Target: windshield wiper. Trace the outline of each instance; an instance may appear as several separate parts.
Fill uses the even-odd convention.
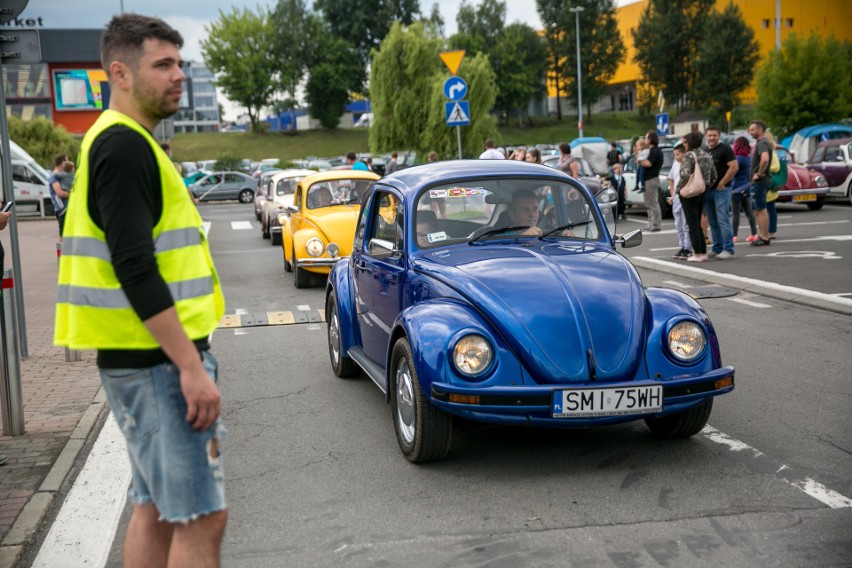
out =
[[[522,226],[514,226],[500,227],[492,228],[481,233],[472,238],[468,243],[471,244],[483,237],[488,236],[499,234],[505,232],[518,231],[530,228],[527,224]]]
[[[580,226],[587,225],[593,222],[593,220],[587,220],[589,221],[584,221],[561,226],[553,229],[545,233],[538,237],[540,240],[545,238],[555,233],[573,229],[575,227]]]

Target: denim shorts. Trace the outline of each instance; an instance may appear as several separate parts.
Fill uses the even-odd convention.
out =
[[[158,508],[160,520],[172,523],[186,523],[206,514],[226,509],[224,490],[224,478],[219,439],[226,433],[220,417],[208,430],[197,431],[186,421],[187,405],[179,384],[180,374],[176,366],[170,363],[164,363],[153,367],[140,369],[100,369],[101,380],[111,409],[125,438],[131,463],[132,483],[128,496],[137,504],[153,504]],[[217,371],[218,364],[213,356],[206,351],[202,354],[205,371],[218,382]]]
[[[765,210],[767,207],[767,194],[770,189],[770,183],[764,183],[754,182],[750,187],[750,191],[753,198],[753,209],[758,210]]]

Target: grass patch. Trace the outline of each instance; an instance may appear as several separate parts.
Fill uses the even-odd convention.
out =
[[[368,132],[366,128],[350,129],[299,131],[295,132],[245,133],[214,133],[176,134],[172,145],[175,161],[196,161],[227,156],[257,160],[268,158],[277,158],[286,162],[311,156],[322,157],[340,156],[350,151],[368,152]],[[559,143],[569,141],[578,136],[575,115],[564,115],[561,122],[554,117],[535,117],[531,127],[519,128],[515,126],[500,128],[496,140],[499,145],[531,145],[539,143]],[[654,127],[654,116],[641,116],[637,112],[596,114],[585,121],[584,136],[600,136],[610,140],[627,138],[643,134]]]

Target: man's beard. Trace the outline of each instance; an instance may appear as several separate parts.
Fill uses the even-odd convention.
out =
[[[159,94],[150,89],[138,88],[134,86],[133,95],[142,111],[148,118],[160,121],[173,115],[177,112],[179,105],[170,103],[166,94]]]

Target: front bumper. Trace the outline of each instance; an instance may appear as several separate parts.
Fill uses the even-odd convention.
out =
[[[333,267],[338,262],[342,260],[348,260],[349,256],[341,256],[339,257],[331,258],[327,257],[307,258],[301,258],[296,260],[296,266],[303,268]]]
[[[828,187],[822,188],[810,188],[794,190],[782,190],[778,191],[778,198],[783,201],[797,201],[797,195],[799,201],[805,202],[818,200],[821,196],[825,196],[828,192]]]
[[[614,383],[590,382],[530,387],[494,387],[486,388],[466,387],[434,381],[431,388],[431,402],[443,411],[475,421],[499,424],[529,425],[571,428],[608,425],[642,419],[651,416],[663,416],[684,411],[699,404],[712,397],[727,393],[734,389],[734,367],[724,367],[699,375],[685,375],[657,381],[648,380]],[[656,384],[663,385],[663,410],[657,413],[575,418],[553,418],[552,413],[552,400],[554,391],[576,388],[615,387],[628,387]],[[478,404],[450,402],[450,394],[480,397]],[[717,388],[717,381],[728,378],[732,379],[729,386]]]

